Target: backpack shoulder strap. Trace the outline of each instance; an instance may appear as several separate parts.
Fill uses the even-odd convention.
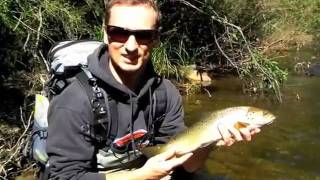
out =
[[[97,86],[97,80],[86,68],[82,68],[82,71],[76,75],[76,77],[85,91],[89,99],[94,115],[94,120],[92,130],[90,133],[95,133],[91,135],[99,142],[106,141],[108,136],[108,133],[111,127],[110,114],[108,99],[106,92],[101,88]]]
[[[163,81],[162,77],[157,77],[156,82],[153,84],[152,89],[153,87],[152,104],[152,117],[151,122],[149,121],[147,125],[148,129],[149,135],[148,139],[150,140],[150,145],[151,145],[155,142],[154,135],[155,122],[160,121],[161,121],[165,118],[166,114],[167,102],[167,89],[165,84]]]
[[[106,148],[109,148],[113,140],[116,138],[118,130],[118,108],[117,108],[118,106],[116,101],[108,96],[107,100],[108,102],[109,107],[108,109],[110,112],[109,121],[108,125],[109,125],[108,129],[108,133],[106,137]]]
[[[153,96],[153,113],[154,111],[153,117],[156,118],[152,121],[157,121],[162,119],[164,118],[166,114],[167,102],[167,90],[166,86],[161,77],[158,77],[157,81],[158,84],[154,91]]]

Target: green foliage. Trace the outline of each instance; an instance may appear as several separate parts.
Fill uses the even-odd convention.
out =
[[[10,17],[8,15],[10,11],[10,7],[11,3],[9,0],[4,0],[0,2],[0,18],[3,24],[7,25],[11,25],[12,24],[11,20],[12,21]]]
[[[188,95],[196,94],[201,92],[202,88],[201,84],[189,83],[187,83],[184,85],[187,96]]]
[[[320,22],[320,1],[316,0],[308,0],[304,1],[296,0],[276,0],[272,1],[244,0],[225,0],[219,1],[215,0],[195,1],[184,0],[178,1],[173,1],[165,0],[161,2],[161,8],[164,15],[163,32],[164,38],[169,38],[172,46],[176,46],[180,43],[184,44],[185,49],[195,62],[198,65],[219,73],[224,72],[230,73],[232,69],[236,70],[244,81],[244,86],[251,92],[262,92],[273,91],[276,97],[281,101],[280,87],[287,75],[286,71],[279,68],[278,64],[263,57],[259,52],[259,44],[264,37],[285,28],[294,28],[298,27],[301,31],[318,33]]]
[[[17,9],[18,13],[12,17],[24,23],[18,27],[29,30],[27,29],[39,30],[43,38],[52,40],[71,39],[89,38],[93,38],[95,34],[94,33],[92,27],[99,24],[101,27],[101,18],[94,18],[102,15],[102,8],[100,8],[100,14],[96,14],[96,9],[94,10],[89,6],[85,3],[84,4],[78,3],[73,3],[66,0],[58,0],[50,1],[46,0],[40,1],[35,1],[32,3],[26,0],[20,0],[18,3],[20,8]],[[92,21],[91,18],[95,19],[97,22]]]
[[[312,0],[306,0],[302,1],[294,0],[283,0],[282,3],[284,7],[288,7],[288,11],[291,15],[289,16],[290,20],[303,30],[306,31],[310,30],[319,29],[319,25],[320,19],[319,20],[320,14],[320,1]]]
[[[172,44],[169,39],[167,41],[159,43],[158,47],[154,48],[154,49],[152,53],[152,59],[155,70],[158,73],[164,77],[174,79],[178,81],[182,80],[183,75],[179,69],[179,66],[190,64],[194,62],[195,60],[194,61],[195,56],[191,56],[191,53],[188,52],[185,47],[183,41],[182,42],[181,40],[179,44],[172,45]]]
[[[165,77],[170,78],[180,79],[180,74],[177,66],[172,63],[174,63],[172,59],[170,59],[169,55],[172,47],[170,46],[169,42],[163,42],[165,43],[160,43],[158,47],[154,48],[153,52],[152,53],[152,59],[154,67],[156,72]],[[177,64],[180,62],[174,62]]]
[[[79,0],[75,1],[69,0],[0,0],[0,93],[0,102],[6,103],[6,106],[0,107],[1,119],[5,119],[5,123],[14,122],[13,127],[22,126],[21,122],[17,126],[17,122],[25,121],[22,110],[28,109],[23,103],[26,96],[42,90],[45,75],[47,75],[44,59],[49,49],[55,41],[82,39],[102,39],[102,24],[104,5],[102,0],[98,1],[90,0]],[[1,163],[0,170],[0,176],[5,179],[14,179],[14,177],[24,166],[29,166],[18,148],[14,155],[7,156],[6,151],[11,152],[14,147],[20,148],[16,146],[12,147],[16,141],[15,136],[7,139],[15,139],[14,141],[7,143],[11,146],[3,145],[3,150],[0,154]],[[20,138],[21,132],[16,131],[16,136]],[[21,143],[19,139],[17,145]]]
[[[281,103],[282,99],[280,88],[280,85],[286,81],[288,74],[287,70],[284,70],[279,67],[277,62],[272,60],[265,57],[259,52],[254,52],[252,59],[243,65],[239,72],[240,78],[244,80],[245,91],[248,91],[252,93],[262,92],[263,93],[268,93],[271,91],[273,91],[277,98]]]
[[[230,69],[242,70],[241,62],[252,58],[248,48],[255,49],[259,44],[258,40],[266,32],[271,33],[287,20],[304,29],[316,31],[320,25],[319,0],[282,0],[274,1],[242,0],[224,0],[220,1],[214,0],[195,1],[185,0],[176,1],[168,0],[159,0],[160,8],[163,14],[162,25],[162,34],[160,46],[154,50],[153,60],[158,71],[165,76],[181,79],[176,66],[182,64],[196,64],[208,69],[230,73]],[[0,51],[1,64],[0,81],[4,80],[21,78],[20,74],[27,74],[24,81],[32,80],[32,74],[44,69],[43,59],[54,42],[69,39],[95,39],[100,41],[103,37],[102,24],[104,4],[103,0],[98,1],[92,0],[81,0],[77,1],[67,0],[1,0],[0,5],[0,28],[2,47]],[[260,61],[256,61],[262,66],[266,65]],[[32,84],[31,81],[25,84]]]
[[[4,0],[0,2],[0,39],[1,43],[0,56],[2,60],[0,63],[1,70],[0,75],[0,80],[1,84],[7,83],[14,84],[19,88],[28,88],[29,84],[33,87],[38,80],[33,78],[35,73],[38,73],[45,69],[43,60],[51,46],[54,42],[69,39],[93,39],[102,38],[102,31],[103,1],[84,0],[82,1],[60,0]],[[21,80],[22,84],[14,82],[10,82],[13,78],[16,81]]]
[[[271,2],[266,1],[261,9],[261,13],[265,20],[263,24],[263,28],[262,30],[268,34],[286,28],[295,28],[300,31],[312,33],[318,31],[320,23],[320,1],[316,0],[303,0],[305,1],[297,0],[280,0],[276,1],[269,1]]]

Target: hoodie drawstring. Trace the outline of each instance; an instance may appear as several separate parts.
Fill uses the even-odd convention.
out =
[[[153,131],[152,125],[153,113],[153,96],[152,92],[151,87],[148,89],[149,95],[149,106],[148,119],[146,123],[147,127],[148,134],[150,134],[146,137],[149,138],[146,140],[151,140],[150,138],[154,137],[153,136],[153,132],[150,131]],[[130,98],[130,107],[131,111],[130,124],[130,135],[133,136],[134,126],[133,118],[134,114],[134,110],[133,105],[134,107],[132,96],[133,95],[129,94]],[[138,156],[136,155],[136,151],[138,148],[137,143],[134,138],[131,138],[132,149],[133,151],[135,156]]]
[[[151,144],[152,146],[153,141],[152,143],[153,139],[153,113],[155,110],[153,108],[153,94],[150,86],[149,89],[149,103],[150,101],[149,108],[150,106],[149,111],[149,113],[147,127],[148,135],[149,133],[148,137],[147,137]]]
[[[133,120],[134,112],[132,95],[130,94],[129,93],[130,99],[130,107],[131,111],[130,124],[130,135],[133,137],[134,124]],[[138,149],[137,146],[135,139],[133,138],[131,138],[132,149],[135,157],[137,157],[136,150]],[[128,158],[130,159],[130,155],[128,154]],[[136,99],[135,102],[137,105]],[[126,152],[128,153],[129,153],[130,152]]]

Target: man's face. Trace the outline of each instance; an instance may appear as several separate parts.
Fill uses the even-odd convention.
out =
[[[109,21],[107,25],[109,33],[107,31],[105,35],[105,41],[108,45],[109,54],[111,58],[112,64],[117,69],[125,73],[133,73],[143,69],[145,64],[147,63],[150,57],[150,52],[154,46],[157,38],[154,38],[150,41],[146,41],[150,35],[151,31],[150,30],[154,30],[156,22],[157,15],[153,8],[145,5],[138,5],[134,6],[124,5],[116,5],[111,8]],[[120,36],[124,34],[127,34],[127,36]],[[146,30],[148,31],[139,31],[141,30]],[[108,37],[106,34],[110,34]]]

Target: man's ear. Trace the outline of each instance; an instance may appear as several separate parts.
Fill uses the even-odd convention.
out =
[[[108,41],[108,36],[106,30],[102,31],[104,32],[104,37],[103,35],[104,39],[103,37],[104,40],[105,45],[106,44],[110,43]]]

